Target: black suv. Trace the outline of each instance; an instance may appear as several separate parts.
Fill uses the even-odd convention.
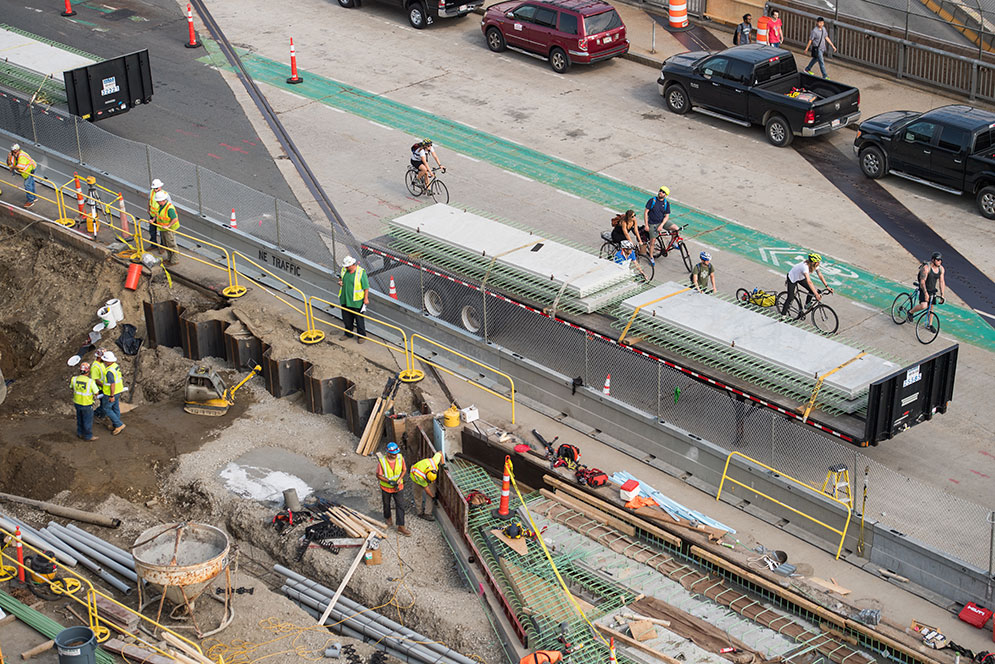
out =
[[[909,111],[891,111],[873,117],[860,124],[854,146],[862,171],[867,177],[878,179],[889,173],[955,194],[968,193],[975,196],[980,213],[988,219],[995,219],[995,113],[963,105],[948,105],[924,113]]]
[[[417,29],[422,29],[433,23],[439,18],[457,18],[465,16],[483,5],[483,0],[386,0],[387,3],[401,8],[406,11],[411,26]],[[337,0],[342,7],[350,8],[362,5],[362,0]]]

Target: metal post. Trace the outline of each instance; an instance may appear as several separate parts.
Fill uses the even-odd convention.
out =
[[[911,9],[911,0],[907,0],[907,6],[905,18],[905,30],[904,39],[907,40],[909,39],[909,24]]]
[[[274,196],[275,221],[276,231],[276,242],[278,247],[282,248],[280,231],[279,210],[279,200]]]
[[[655,20],[653,20],[652,24],[651,48],[650,53],[656,53],[655,45],[656,39],[656,25],[657,25]]]
[[[663,420],[662,405],[663,401],[662,392],[662,363],[657,361],[657,418],[661,423]]]
[[[482,302],[482,326],[483,336],[485,343],[490,343],[489,339],[488,326],[487,303],[487,293],[485,288],[482,284],[481,292]]]
[[[200,166],[195,164],[195,175],[196,179],[197,193],[198,213],[203,215],[202,192],[201,183],[201,179]]]
[[[151,183],[153,179],[152,173],[151,158],[151,149],[150,145],[146,144],[147,170],[147,181],[151,189]]]
[[[993,563],[995,563],[995,512],[990,511],[987,517],[990,527],[990,537],[989,560],[986,594],[986,605],[990,605],[992,600],[993,586]]]
[[[35,124],[34,111],[34,104],[29,102],[29,114],[31,119],[32,129],[32,133],[33,139],[36,144],[39,143]]]
[[[79,159],[78,163],[82,165],[83,163],[83,159],[78,126],[79,118],[76,116],[74,116],[74,126],[76,138]]]
[[[589,350],[590,334],[584,332],[584,354],[583,375],[584,385],[590,385],[589,376],[590,376],[589,359]]]

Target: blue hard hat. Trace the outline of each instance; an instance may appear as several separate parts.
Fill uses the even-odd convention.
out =
[[[396,454],[400,452],[400,449],[396,442],[389,442],[386,448],[386,451],[391,454]]]

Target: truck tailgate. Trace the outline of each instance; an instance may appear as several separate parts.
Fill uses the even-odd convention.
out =
[[[847,116],[858,111],[859,103],[859,91],[855,88],[850,88],[846,91],[817,101],[812,107],[815,114],[815,125],[817,125]]]

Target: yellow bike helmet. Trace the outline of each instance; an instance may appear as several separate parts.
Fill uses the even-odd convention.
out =
[[[821,263],[822,259],[821,255],[814,253],[808,253],[808,259],[811,263],[816,264]]]
[[[666,195],[664,196],[669,196],[670,192],[669,187],[668,187],[664,185],[659,188],[659,191],[661,191]]]

